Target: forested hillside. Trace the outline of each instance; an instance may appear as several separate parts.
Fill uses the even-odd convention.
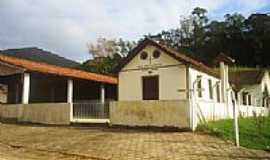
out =
[[[242,66],[251,67],[259,66],[262,67],[270,67],[270,15],[268,14],[254,13],[245,18],[243,15],[236,13],[225,15],[223,20],[218,21],[214,19],[210,21],[207,15],[207,10],[200,8],[195,8],[192,12],[190,16],[180,18],[179,23],[180,21],[179,27],[163,31],[155,35],[149,35],[149,36],[178,50],[182,50],[184,48],[191,51],[188,53],[193,53],[192,56],[200,59],[211,65],[212,60],[218,53],[222,52],[230,56],[235,59],[237,64]]]
[[[179,18],[179,27],[162,31],[156,35],[150,34],[144,36],[155,40],[177,50],[182,53],[204,62],[206,65],[213,66],[213,60],[221,52],[235,59],[237,68],[242,67],[257,67],[270,68],[270,15],[268,14],[254,13],[245,18],[243,15],[236,13],[224,15],[224,20],[209,20],[206,9],[196,7],[189,16]],[[121,39],[113,39],[99,38],[96,44],[89,43],[89,52],[95,59],[84,62],[81,68],[89,71],[107,74],[111,74],[114,69],[118,64],[138,42],[132,41],[128,41]],[[142,37],[139,41],[143,39]]]

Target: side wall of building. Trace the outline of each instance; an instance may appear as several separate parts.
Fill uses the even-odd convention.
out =
[[[196,94],[196,100],[211,103],[217,102],[215,103],[220,103],[221,99],[221,86],[220,81],[222,81],[218,78],[203,72],[197,70],[193,68],[189,67],[189,84],[190,90],[195,89],[192,87],[195,87],[196,91],[194,92],[190,92],[195,96]],[[201,78],[201,87],[202,91],[201,92],[202,94],[201,98],[198,94],[199,94],[198,87],[198,83],[195,83],[196,79],[200,76]],[[212,97],[210,97],[209,82],[210,80],[212,84],[211,89],[212,87]],[[217,95],[217,88],[219,88],[219,92],[220,100],[218,100]]]
[[[190,112],[190,117],[193,117],[193,121],[191,125],[196,127],[198,123],[200,123],[208,121],[221,119],[228,118],[229,113],[227,112],[232,112],[232,108],[231,106],[231,110],[230,111],[224,102],[222,102],[221,83],[221,79],[198,70],[190,67],[189,70],[189,86],[191,91],[190,94],[190,107],[191,105]],[[199,79],[201,79],[201,88],[199,88],[198,84]],[[201,97],[199,93],[201,89]],[[229,105],[232,106],[231,102]]]

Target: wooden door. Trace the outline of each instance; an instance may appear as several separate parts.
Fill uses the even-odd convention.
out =
[[[158,100],[159,98],[159,77],[157,76],[145,76],[147,77],[143,77],[142,82],[143,80],[143,100]]]

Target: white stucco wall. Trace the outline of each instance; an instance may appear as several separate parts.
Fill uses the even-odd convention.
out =
[[[202,72],[190,67],[188,70],[189,70],[189,80],[190,86],[189,84],[190,89],[193,89],[193,84],[194,82],[197,78],[197,76],[202,76],[202,89],[203,89],[202,93],[202,97],[198,97],[198,93],[196,91],[196,98],[198,101],[202,101],[212,103],[215,101],[216,103],[216,90],[214,87],[213,92],[213,99],[210,99],[209,87],[208,82],[209,78],[212,82],[213,87],[216,83],[217,82],[221,80],[217,78],[206,73]],[[220,91],[220,98],[221,96],[221,89]],[[220,85],[220,90],[221,88],[221,83]]]
[[[260,88],[262,93],[264,92],[265,88],[266,85],[268,92],[269,95],[270,93],[270,80],[269,73],[267,70],[264,74],[263,78],[262,79]],[[262,103],[264,102],[262,100],[261,105],[264,105]],[[262,96],[263,98],[263,93]]]
[[[186,66],[173,58],[167,54],[160,51],[161,53],[160,57],[156,59],[151,58],[153,51],[157,48],[153,46],[146,46],[143,50],[128,63],[120,72],[118,77],[119,79],[118,94],[118,101],[129,101],[142,100],[142,76],[150,76],[159,75],[159,100],[177,100],[186,99],[186,92],[181,90],[186,89]],[[140,59],[140,53],[144,51],[148,52],[148,57],[145,61]]]
[[[265,72],[260,83],[258,84],[251,85],[247,86],[245,86],[243,90],[244,92],[248,92],[249,96],[250,94],[252,98],[251,105],[254,106],[261,107],[263,102],[262,100],[263,98],[263,94],[265,87],[266,86],[269,92],[270,90],[270,80],[269,73],[267,72]],[[243,103],[243,98],[241,95],[240,100],[242,105],[243,104],[242,101]]]
[[[264,86],[267,86],[269,92],[270,88],[270,81],[269,72],[265,72],[263,78],[262,77],[261,88],[262,93],[264,90]]]
[[[193,68],[189,68],[189,84],[190,91],[194,89],[194,85],[196,91],[192,91],[191,93],[190,106],[191,106],[190,111],[190,117],[193,117],[193,122],[192,120],[190,126],[194,125],[195,129],[199,123],[206,122],[211,120],[215,120],[228,118],[228,115],[232,115],[232,106],[231,101],[229,104],[230,108],[227,108],[226,104],[221,102],[222,98],[221,87],[221,83],[219,78],[197,70]],[[202,96],[203,97],[199,97],[198,94],[197,87],[197,83],[193,85],[197,78],[197,76],[201,76]],[[212,80],[213,95],[213,99],[210,98],[209,85],[208,80]],[[220,101],[218,102],[217,100],[216,83],[219,82],[219,89]]]
[[[262,106],[262,91],[263,93],[262,89],[261,84],[255,84],[257,85],[246,86],[248,87],[244,88],[244,92],[248,92],[249,96],[250,94],[252,98],[251,101],[251,105],[256,106]],[[240,97],[239,96],[241,103],[239,104],[243,104],[243,96],[242,93]]]

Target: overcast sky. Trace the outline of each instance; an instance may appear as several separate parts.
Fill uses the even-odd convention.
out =
[[[212,19],[222,19],[224,14],[238,12],[246,15],[256,12],[270,12],[270,0],[0,0],[0,49],[28,47],[34,46],[54,52],[62,56],[79,61],[87,60],[88,56],[86,43],[94,41],[97,37],[117,38],[121,37],[130,40],[136,40],[148,33],[156,33],[164,29],[172,28],[177,26],[181,15],[188,15],[194,7],[202,7],[207,9],[209,13],[208,16]]]

